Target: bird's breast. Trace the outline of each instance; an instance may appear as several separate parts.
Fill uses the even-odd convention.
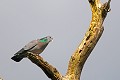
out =
[[[41,47],[37,45],[38,46],[36,46],[32,49],[29,51],[34,53],[36,54],[39,54],[43,52],[43,48],[42,50]]]

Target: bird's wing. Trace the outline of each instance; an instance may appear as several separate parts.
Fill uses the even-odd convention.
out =
[[[26,58],[26,52],[30,50],[35,47],[36,47],[38,41],[36,40],[34,40],[32,41],[26,45],[20,50],[15,54],[14,55],[11,59],[17,62],[21,61],[25,56]]]
[[[30,51],[28,50],[30,50],[36,46],[38,42],[37,40],[34,40],[32,41],[26,45],[24,46],[24,50]]]

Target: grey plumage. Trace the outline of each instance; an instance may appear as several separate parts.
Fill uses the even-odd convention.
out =
[[[35,54],[39,54],[43,52],[46,47],[49,43],[50,42],[54,39],[53,38],[49,36],[45,37],[40,39],[34,40],[30,42],[26,45],[20,50],[15,54],[14,55],[11,59],[17,62],[21,61],[24,57],[26,57],[27,52],[31,52]]]

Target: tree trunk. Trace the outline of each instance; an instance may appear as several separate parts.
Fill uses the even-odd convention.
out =
[[[103,25],[104,19],[105,19],[107,14],[110,10],[110,4],[111,0],[107,0],[109,1],[103,4],[99,1],[101,0],[87,0],[89,1],[92,13],[92,19],[89,27],[82,41],[79,45],[78,47],[72,55],[69,62],[67,71],[65,76],[61,75],[58,70],[43,59],[41,56],[33,54],[34,53],[28,53],[28,56],[27,57],[34,63],[44,71],[44,72],[47,76],[48,77],[53,80],[80,80],[80,76],[85,62],[90,54],[94,48],[95,46],[102,34],[104,29]]]

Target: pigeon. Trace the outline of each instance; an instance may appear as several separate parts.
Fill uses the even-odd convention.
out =
[[[27,53],[30,52],[35,53],[33,54],[38,54],[38,56],[41,52],[42,53],[49,43],[50,42],[54,39],[50,36],[46,36],[46,37],[40,39],[34,40],[25,45],[24,47],[15,54],[14,55],[11,59],[17,62],[20,62],[23,58],[27,57]]]

